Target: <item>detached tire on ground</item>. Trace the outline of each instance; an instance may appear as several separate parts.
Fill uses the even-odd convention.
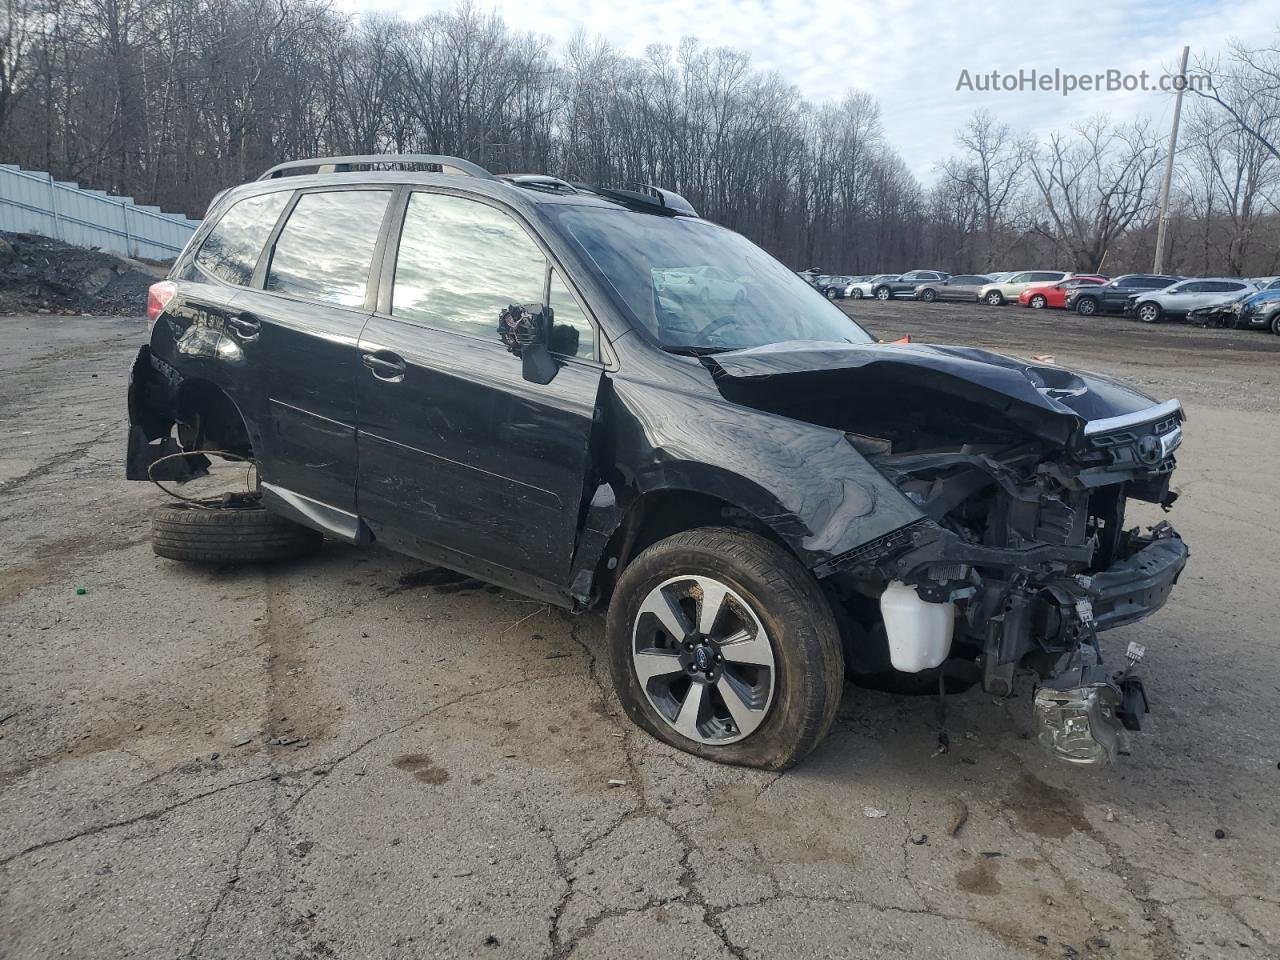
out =
[[[843,689],[844,669],[841,639],[829,604],[814,578],[782,547],[756,534],[732,528],[705,528],[674,535],[647,548],[627,566],[616,586],[607,616],[606,639],[613,683],[623,707],[634,722],[656,738],[685,751],[718,762],[775,770],[789,769],[822,741],[835,717]]]
[[[278,516],[258,506],[206,508],[180,503],[157,508],[152,517],[152,547],[158,556],[176,560],[211,563],[246,563],[276,561],[302,556],[315,550],[322,539],[319,533]]]

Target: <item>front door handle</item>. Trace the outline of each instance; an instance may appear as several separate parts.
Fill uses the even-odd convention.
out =
[[[243,339],[248,340],[256,339],[261,329],[260,321],[255,317],[249,314],[229,315],[224,323]]]
[[[378,379],[391,382],[400,382],[403,378],[406,371],[406,365],[404,359],[398,355],[388,351],[379,351],[375,353],[362,353],[362,362]]]

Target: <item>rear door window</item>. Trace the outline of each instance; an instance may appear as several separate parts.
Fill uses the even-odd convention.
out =
[[[246,286],[250,283],[260,254],[292,192],[287,190],[242,199],[230,207],[203,241],[195,258],[197,265],[216,278],[230,284]]]
[[[364,306],[373,254],[390,194],[388,190],[348,190],[307,193],[300,197],[276,241],[267,275],[266,290],[345,307],[357,308]]]

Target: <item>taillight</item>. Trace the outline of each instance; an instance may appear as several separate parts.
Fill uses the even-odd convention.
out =
[[[149,286],[146,310],[146,318],[149,331],[153,328],[160,315],[175,296],[177,291],[176,283],[168,281],[162,281]]]

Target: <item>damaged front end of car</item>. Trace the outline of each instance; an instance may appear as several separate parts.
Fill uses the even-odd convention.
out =
[[[1148,704],[1135,669],[1144,651],[1133,643],[1123,665],[1105,665],[1097,633],[1142,619],[1163,606],[1187,561],[1188,549],[1167,521],[1144,530],[1126,527],[1126,505],[1134,499],[1169,508],[1177,497],[1169,488],[1185,415],[1176,400],[1161,404],[1111,381],[971,350],[931,347],[867,347],[808,357],[721,358],[720,389],[740,402],[845,431],[847,441],[918,507],[922,516],[905,526],[832,557],[814,569],[845,614],[849,669],[869,680],[918,676],[922,690],[954,678],[1001,697],[1012,694],[1017,674],[1032,673],[1037,679],[1033,708],[1041,742],[1061,759],[1080,764],[1109,762],[1128,751],[1127,732],[1139,729]]]

